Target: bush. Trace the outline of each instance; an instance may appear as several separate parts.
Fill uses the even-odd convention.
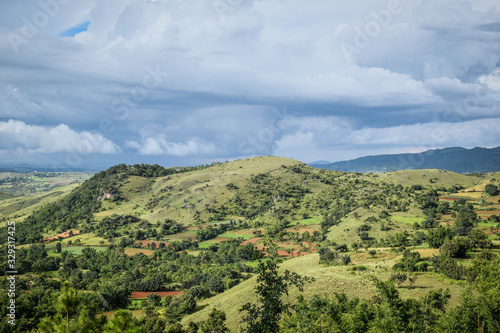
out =
[[[192,295],[195,299],[200,299],[209,298],[211,295],[209,290],[207,286],[203,285],[197,285],[192,287],[188,290],[188,294]]]
[[[494,196],[498,194],[498,190],[497,186],[496,186],[492,184],[488,184],[485,186],[485,190],[490,196]]]
[[[152,293],[148,295],[147,300],[148,298],[148,303],[152,305],[153,306],[159,306],[161,302],[161,296],[157,295],[159,294]]]
[[[470,250],[470,240],[466,237],[462,237],[458,236],[450,240],[446,240],[440,248],[440,253],[446,257],[455,258],[465,258],[468,250]]]
[[[353,271],[366,271],[368,268],[366,266],[362,265],[358,265],[353,267],[350,269]]]

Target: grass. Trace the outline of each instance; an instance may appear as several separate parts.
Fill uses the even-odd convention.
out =
[[[351,269],[354,265],[344,266],[327,266],[319,265],[317,254],[289,259],[281,264],[280,270],[281,274],[286,269],[299,274],[316,278],[314,283],[305,285],[303,295],[307,297],[316,294],[332,297],[336,293],[346,293],[349,298],[357,297],[368,299],[377,294],[374,285],[366,279],[370,271],[379,278],[385,280],[389,278],[390,274],[389,268],[395,263],[394,258],[364,260],[360,263],[368,267],[367,272],[353,273]],[[256,302],[256,297],[254,289],[256,285],[256,275],[231,289],[223,293],[199,302],[203,309],[183,319],[182,322],[185,326],[189,321],[196,321],[205,320],[214,307],[225,312],[227,316],[226,324],[232,333],[238,331],[239,323],[242,314],[238,311],[246,302]],[[449,288],[452,296],[451,304],[457,304],[462,286],[441,281],[432,276],[419,275],[414,287],[408,289],[405,282],[399,291],[403,298],[425,296],[428,291],[443,288]],[[289,296],[285,298],[290,302],[294,302],[299,293],[298,289],[292,288]]]
[[[2,200],[0,200],[0,217],[5,217],[10,221],[20,222],[26,217],[43,206],[56,201],[69,193],[79,185],[77,183],[59,187],[46,192],[25,195],[20,197],[14,197]],[[6,225],[7,221],[0,223],[0,227]]]
[[[225,238],[243,238],[244,240],[251,239],[255,237],[253,234],[242,233],[236,234],[238,233],[233,233],[230,232],[219,235],[218,237]]]
[[[246,265],[253,268],[257,268],[259,263],[259,260],[254,260],[250,261],[246,261],[245,264]],[[267,258],[261,259],[264,261],[268,261],[269,259]]]
[[[436,188],[444,186],[447,187],[451,187],[454,185],[459,184],[465,187],[472,187],[484,182],[486,177],[491,177],[491,175],[480,176],[472,175],[466,175],[455,173],[450,171],[435,169],[427,169],[425,170],[406,170],[377,174],[379,180],[382,181],[389,182],[406,186],[418,185],[431,186]],[[436,182],[432,183],[430,181],[431,179]]]
[[[208,248],[213,245],[220,243],[220,241],[219,240],[211,239],[210,240],[204,241],[200,243],[199,244],[199,248],[204,249],[204,248]]]
[[[394,216],[394,215],[389,218],[394,221],[412,225],[416,222],[420,223],[424,221],[426,219],[418,217],[402,216]]]
[[[359,208],[350,214],[345,218],[344,218],[340,224],[330,227],[327,237],[330,240],[338,244],[345,244],[349,245],[354,242],[359,242],[360,238],[357,233],[357,229],[368,217],[374,217],[378,219],[378,222],[372,222],[368,223],[371,228],[368,232],[369,237],[377,239],[386,238],[390,235],[397,233],[406,231],[411,232],[413,231],[412,226],[408,223],[392,220],[387,221],[379,218],[377,212],[363,208]],[[386,227],[390,227],[390,230],[386,231],[381,231],[382,222]]]
[[[500,225],[500,222],[496,222],[484,220],[480,220],[482,221],[477,224],[478,227],[495,227]]]
[[[0,192],[1,192],[16,196],[31,196],[34,194],[46,193],[58,187],[68,185],[74,183],[80,183],[90,178],[93,175],[88,173],[66,172],[56,172],[54,177],[42,177],[46,172],[38,173],[33,172],[28,173],[0,172],[0,179],[4,179],[10,177],[16,177],[21,178],[24,180],[15,182],[9,181],[0,185]]]
[[[290,224],[291,226],[302,225],[320,225],[323,219],[322,217],[310,217],[312,218],[303,219],[299,221],[294,221],[291,223]]]
[[[71,253],[79,255],[82,254],[82,250],[89,247],[84,246],[69,246],[65,247],[62,247],[62,251],[67,251]],[[98,251],[104,251],[107,249],[104,247],[90,247],[95,249]]]

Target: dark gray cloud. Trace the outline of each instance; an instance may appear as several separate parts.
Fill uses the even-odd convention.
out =
[[[285,155],[303,160],[352,158],[367,152],[371,154],[455,145],[474,146],[499,145],[498,135],[482,135],[481,129],[490,130],[500,117],[498,94],[500,90],[500,51],[498,23],[500,16],[496,2],[487,0],[459,1],[361,0],[342,4],[325,0],[306,2],[298,0],[231,1],[219,0],[129,0],[92,1],[42,0],[0,4],[0,151],[5,160],[50,160],[50,156],[77,164],[117,161],[152,161],[164,164],[191,164],[263,154]],[[72,37],[61,37],[62,32],[88,20],[88,28]],[[86,140],[103,143],[84,150]],[[59,134],[70,138],[60,145]],[[452,131],[468,135],[453,136]]]

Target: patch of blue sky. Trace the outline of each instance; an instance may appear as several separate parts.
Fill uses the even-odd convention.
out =
[[[72,27],[63,31],[58,35],[61,37],[73,37],[77,34],[87,30],[90,23],[90,21],[86,21],[82,23]]]

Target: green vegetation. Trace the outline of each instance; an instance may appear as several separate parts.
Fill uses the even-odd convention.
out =
[[[497,186],[496,174],[462,175],[440,170],[419,170],[374,174],[346,173],[315,169],[293,160],[273,157],[259,158],[188,168],[166,169],[156,165],[119,165],[98,173],[80,185],[72,184],[44,192],[18,197],[3,195],[0,199],[1,239],[6,239],[10,231],[6,223],[16,216],[16,269],[19,273],[16,332],[33,331],[103,331],[171,332],[250,331],[311,331],[328,329],[333,332],[424,331],[433,332],[472,331],[472,317],[477,331],[497,331],[498,286],[492,281],[500,281],[498,269],[500,198],[490,185]],[[7,243],[0,254],[0,275],[7,270]],[[0,299],[2,320],[6,320],[7,293],[3,290]],[[157,296],[161,293],[174,292],[175,296]],[[0,332],[8,328],[2,321]]]

